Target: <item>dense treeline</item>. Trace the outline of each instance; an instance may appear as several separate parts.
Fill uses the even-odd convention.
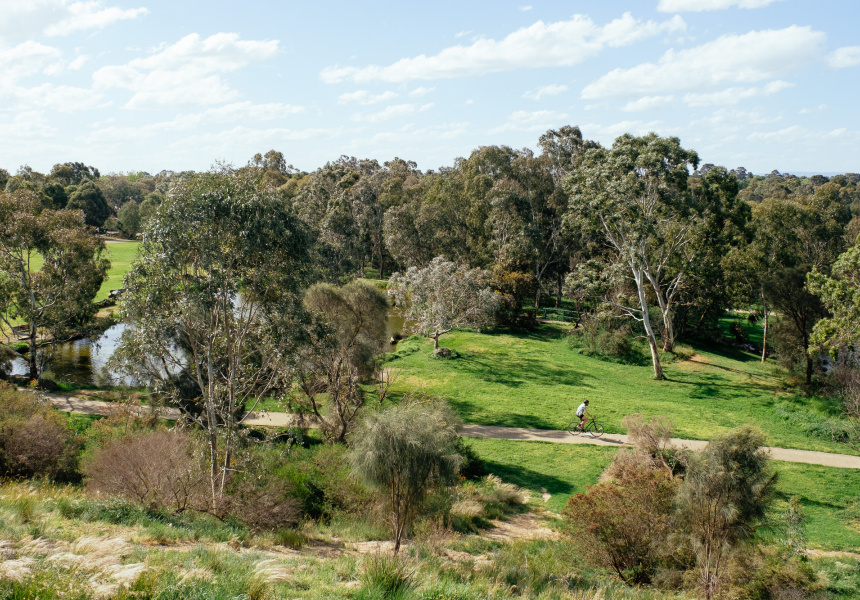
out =
[[[371,268],[382,279],[411,267],[425,267],[438,256],[491,273],[491,287],[502,300],[499,322],[527,325],[544,305],[572,309],[587,315],[581,325],[609,332],[626,326],[648,339],[656,376],[660,378],[659,353],[672,350],[677,339],[714,339],[719,319],[729,307],[754,309],[752,319],[760,319],[765,328],[762,358],[775,349],[781,361],[811,381],[818,363],[807,351],[815,322],[829,315],[819,299],[805,290],[806,275],[814,269],[823,275],[860,234],[860,174],[801,177],[776,172],[755,176],[742,167],[730,170],[708,163],[699,166],[699,157],[673,138],[621,136],[610,149],[583,138],[578,127],[567,126],[545,132],[538,140],[540,153],[503,146],[483,146],[448,167],[421,172],[415,163],[398,158],[385,162],[344,156],[310,173],[297,170],[275,149],[255,156],[244,168],[257,171],[314,236],[311,252],[319,280],[342,284]],[[193,174],[168,172],[101,175],[98,169],[76,162],[57,164],[46,176],[23,166],[14,176],[0,169],[0,185],[8,193],[23,189],[34,191],[44,209],[82,209],[86,223],[134,238],[174,186]]]

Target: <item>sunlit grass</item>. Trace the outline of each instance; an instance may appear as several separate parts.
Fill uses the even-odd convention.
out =
[[[692,359],[664,365],[667,381],[654,381],[650,365],[641,366],[621,364],[583,355],[566,341],[564,327],[545,324],[530,332],[498,332],[491,335],[457,331],[442,338],[441,344],[455,350],[461,357],[452,361],[433,359],[431,342],[417,337],[402,341],[389,365],[403,370],[395,385],[402,393],[416,388],[446,398],[466,423],[561,430],[572,418],[576,407],[585,399],[609,432],[624,432],[622,421],[627,414],[641,413],[647,416],[667,415],[674,421],[676,437],[706,440],[748,422],[768,434],[768,445],[843,453],[851,450],[828,439],[809,436],[772,410],[776,402],[801,403],[825,416],[829,408],[830,400],[802,398],[781,390],[784,383],[772,364],[763,364],[752,354],[727,349],[722,353],[699,349]]]

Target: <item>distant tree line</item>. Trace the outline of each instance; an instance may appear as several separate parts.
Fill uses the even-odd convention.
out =
[[[831,312],[805,285],[808,272],[827,277],[838,257],[854,244],[860,230],[860,174],[802,177],[774,172],[764,176],[704,163],[675,138],[620,136],[610,148],[583,138],[579,127],[565,126],[539,136],[539,152],[505,146],[481,146],[449,167],[421,172],[414,162],[397,158],[385,162],[344,156],[309,173],[294,168],[276,149],[254,156],[243,169],[254,172],[310,232],[310,258],[315,270],[313,279],[341,285],[371,269],[380,280],[411,268],[426,269],[437,256],[484,273],[499,302],[497,322],[528,326],[545,306],[571,309],[595,327],[612,330],[625,326],[648,341],[656,378],[662,377],[659,353],[672,351],[678,339],[715,339],[719,320],[729,307],[748,309],[765,328],[762,359],[775,350],[780,360],[810,383],[819,363],[808,351],[814,326]],[[0,187],[8,193],[21,189],[32,191],[43,208],[81,210],[87,224],[135,237],[173,189],[194,174],[189,172],[101,174],[97,168],[77,162],[57,163],[47,176],[22,166],[14,176],[0,169]]]

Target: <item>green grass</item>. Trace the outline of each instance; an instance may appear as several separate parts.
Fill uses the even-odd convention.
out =
[[[560,512],[571,495],[584,491],[586,486],[596,483],[600,474],[611,461],[617,448],[576,444],[560,444],[545,442],[532,442],[475,438],[467,441],[487,464],[487,470],[504,481],[528,489],[539,496],[544,488],[551,496],[544,506],[551,511]]]
[[[754,355],[728,349],[723,354],[699,349],[693,359],[664,365],[667,381],[654,381],[651,366],[624,365],[585,356],[566,342],[563,326],[544,325],[527,332],[501,332],[490,335],[459,331],[445,336],[440,342],[460,354],[456,360],[438,360],[431,357],[431,342],[417,337],[402,341],[388,366],[401,370],[395,386],[401,392],[417,389],[446,398],[466,423],[562,430],[573,417],[576,406],[585,399],[591,400],[590,408],[609,432],[623,433],[622,420],[628,414],[641,413],[647,416],[667,415],[674,420],[676,437],[706,440],[748,422],[768,434],[768,445],[842,453],[850,452],[846,447],[825,438],[811,436],[773,412],[774,403],[797,402],[826,416],[830,408],[828,399],[805,399],[780,391],[783,381],[772,364],[762,365]]]
[[[772,516],[777,516],[783,512],[792,496],[799,497],[808,518],[806,536],[811,547],[832,550],[860,551],[860,473],[854,470],[776,461],[775,466],[778,472],[776,491],[776,500]]]
[[[139,242],[107,242],[108,257],[111,261],[111,266],[94,301],[100,301],[107,298],[110,290],[115,289],[123,288],[123,279],[130,266],[131,262],[135,259],[139,246]]]

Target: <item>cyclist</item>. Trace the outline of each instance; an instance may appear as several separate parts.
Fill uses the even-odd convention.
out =
[[[587,422],[589,418],[592,418],[588,411],[589,400],[585,400],[577,409],[576,412],[577,418],[578,416],[580,420],[579,427],[580,431],[584,431],[584,427]]]

